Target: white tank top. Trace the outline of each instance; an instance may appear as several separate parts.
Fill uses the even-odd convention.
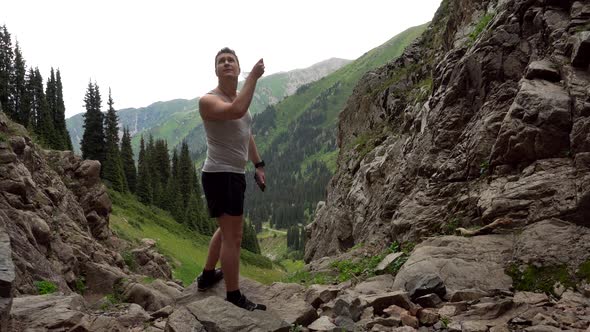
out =
[[[242,118],[233,120],[207,120],[203,119],[203,124],[205,129],[207,141],[207,156],[202,169],[203,172],[228,172],[244,174],[248,159],[248,153],[252,119],[249,110]],[[229,102],[227,97],[212,91],[207,94],[216,95]]]

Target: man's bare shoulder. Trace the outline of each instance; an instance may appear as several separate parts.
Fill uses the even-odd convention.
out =
[[[217,95],[209,93],[206,94],[200,97],[199,102],[199,104],[203,105],[204,104],[209,104],[214,103],[221,100],[222,102],[222,99]]]

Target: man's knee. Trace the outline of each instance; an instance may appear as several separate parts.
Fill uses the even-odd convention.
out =
[[[237,232],[239,233],[234,234],[230,240],[232,244],[233,245],[239,248],[241,246],[242,238],[242,232]]]

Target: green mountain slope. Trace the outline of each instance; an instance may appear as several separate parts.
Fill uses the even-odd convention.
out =
[[[198,97],[190,100],[179,99],[163,102],[157,102],[142,108],[130,108],[118,110],[120,128],[126,126],[130,127],[133,138],[132,142],[136,159],[140,137],[139,133],[146,135],[151,134],[155,138],[168,140],[168,147],[174,147],[186,137],[192,151],[201,150],[204,144],[204,138],[200,118],[197,111],[198,103]],[[252,114],[260,113],[270,104],[276,103],[294,92],[301,85],[318,79],[334,71],[351,61],[349,60],[332,58],[313,65],[307,68],[278,73],[264,77],[259,81],[257,91],[253,99],[250,109]],[[80,154],[80,142],[83,132],[83,114],[81,113],[66,120],[66,124],[71,137],[75,152]]]
[[[118,110],[117,114],[119,118],[119,125],[121,134],[123,126],[129,127],[131,135],[134,135],[145,130],[162,125],[165,122],[172,119],[177,119],[178,114],[183,114],[187,115],[195,111],[198,100],[197,98],[189,100],[183,99],[179,99],[163,102],[156,102],[146,107],[138,108],[129,108]],[[83,123],[83,112],[66,120],[66,125],[71,138],[75,153],[80,153],[80,141],[84,132]],[[138,151],[134,149],[135,155]]]
[[[316,82],[301,86],[294,95],[271,107],[254,117],[254,129],[257,145],[267,163],[266,171],[267,179],[267,190],[263,193],[257,190],[250,176],[246,203],[248,216],[257,224],[269,220],[273,228],[284,228],[297,223],[304,224],[314,210],[318,201],[325,199],[325,188],[335,169],[335,161],[338,153],[336,141],[338,114],[343,108],[355,85],[362,75],[369,71],[385,64],[400,55],[404,49],[408,45],[425,30],[427,23],[404,31],[380,46],[366,53],[358,59]]]
[[[110,216],[110,228],[120,237],[131,242],[138,242],[143,238],[151,238],[157,241],[157,250],[166,256],[172,263],[174,277],[182,280],[185,285],[190,285],[202,269],[206,258],[210,238],[199,234],[176,222],[168,213],[153,206],[148,207],[138,202],[134,196],[127,194],[123,194],[110,190],[109,194],[113,203],[113,210]],[[272,263],[269,259],[242,249],[240,260],[240,274],[263,283],[268,284],[281,279],[286,275],[284,269]]]

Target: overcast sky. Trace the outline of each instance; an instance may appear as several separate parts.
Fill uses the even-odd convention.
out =
[[[355,59],[371,49],[380,45],[405,29],[431,20],[441,0],[379,0],[351,1],[335,0],[261,1],[253,0],[193,1],[169,0],[165,1],[137,0],[68,1],[62,0],[3,0],[0,16],[0,25],[5,24],[12,37],[13,43],[18,40],[28,67],[38,66],[46,82],[51,67],[60,69],[63,83],[67,118],[83,111],[83,96],[90,80],[99,84],[105,105],[110,86],[116,109],[146,106],[154,102],[179,98],[192,99],[214,88],[217,82],[214,72],[214,56],[220,48],[227,46],[237,51],[243,72],[248,72],[259,58],[265,58],[266,75],[306,67],[332,57]]]

